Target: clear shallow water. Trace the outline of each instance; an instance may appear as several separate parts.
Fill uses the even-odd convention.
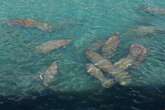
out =
[[[1,102],[3,102],[2,107],[10,104],[17,109],[26,109],[31,105],[29,108],[38,109],[69,109],[67,108],[78,110],[84,109],[93,110],[97,109],[128,110],[142,110],[156,110],[163,109],[164,105],[163,101],[164,97],[165,74],[165,44],[165,40],[164,35],[154,35],[150,37],[139,38],[125,34],[128,30],[128,29],[138,25],[147,24],[155,25],[164,28],[165,26],[164,19],[165,21],[165,16],[155,16],[143,13],[140,9],[141,5],[152,6],[159,6],[164,7],[165,3],[161,0],[156,1],[152,0],[106,0],[101,1],[97,0],[85,0],[81,1],[75,0],[49,0],[46,2],[42,0],[37,1],[33,0],[24,1],[26,0],[0,0],[0,17],[1,21],[8,19],[23,18],[31,18],[49,22],[56,28],[56,32],[52,33],[45,33],[38,30],[15,27],[10,27],[2,23],[0,26],[0,83],[0,95],[7,96],[11,95],[22,96],[28,95],[39,90],[39,82],[31,80],[41,72],[45,70],[52,61],[58,61],[60,68],[60,72],[56,79],[54,88],[57,91],[52,93],[44,92],[37,95],[37,99],[25,99],[18,102],[14,102],[4,99],[10,99],[10,97],[4,97]],[[134,70],[130,70],[130,74],[134,77],[134,81],[129,87],[120,87],[116,86],[107,90],[103,89],[98,81],[86,73],[85,64],[88,62],[84,54],[84,50],[89,47],[92,42],[105,39],[114,32],[121,32],[121,45],[113,60],[115,61],[125,56],[129,45],[133,43],[140,43],[150,49],[150,52],[144,64],[143,64],[138,68]],[[34,51],[34,47],[39,44],[52,39],[60,39],[63,38],[68,38],[73,40],[69,47],[55,51],[48,55],[43,55]]]

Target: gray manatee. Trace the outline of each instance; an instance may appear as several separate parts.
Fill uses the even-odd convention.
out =
[[[102,71],[94,65],[92,64],[88,64],[86,65],[87,71],[87,72],[101,82],[102,86],[106,88],[109,88],[113,86],[115,82],[114,81],[114,80],[110,78],[106,78]]]
[[[128,53],[127,57],[123,58],[116,62],[115,62],[114,66],[116,66],[114,67],[122,71],[124,71],[130,67],[134,66],[136,65],[137,67],[139,63],[140,65],[144,60],[148,53],[147,49],[143,46],[139,44],[132,44],[129,49],[129,55]]]
[[[111,58],[113,54],[119,46],[120,42],[119,34],[117,33],[112,36],[108,38],[108,39],[104,44],[101,50],[102,54],[105,58]]]
[[[86,55],[89,60],[97,67],[101,69],[103,71],[107,73],[110,73],[113,67],[112,62],[111,62],[98,53],[92,50],[87,49],[89,50],[86,51]]]
[[[71,40],[67,40],[61,39],[63,40],[52,40],[44,43],[40,45],[35,48],[36,50],[37,51],[41,53],[47,54],[48,53],[56,49],[64,47],[69,44],[70,44]]]
[[[52,83],[50,82],[53,82],[55,78],[55,77],[58,73],[58,66],[56,62],[53,62],[48,68],[45,72],[40,74],[40,80],[41,80],[43,85],[47,87]]]
[[[138,26],[134,28],[128,30],[128,32],[126,32],[126,35],[130,36],[143,37],[152,35],[157,34],[161,34],[165,33],[165,29],[160,28],[155,26]]]
[[[53,30],[53,29],[52,25],[48,24],[49,23],[39,21],[32,19],[12,19],[14,20],[9,20],[5,21],[5,23],[11,26],[20,26],[28,28],[36,28],[42,31],[47,32],[52,32]]]
[[[165,8],[155,7],[145,7],[143,8],[144,12],[156,15],[165,15]]]
[[[146,57],[148,52],[146,48],[139,44],[132,44],[129,49],[129,55],[128,53],[127,57],[121,59],[114,64],[114,69],[115,67],[114,71],[115,73],[112,74],[115,74],[116,73],[115,77],[119,82],[122,85],[126,85],[130,83],[131,82],[131,78],[129,74],[126,72],[124,71],[126,70],[130,67],[136,66],[136,67],[144,61],[145,57]]]

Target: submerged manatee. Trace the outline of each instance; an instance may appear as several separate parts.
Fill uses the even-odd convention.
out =
[[[123,58],[118,61],[114,64],[115,68],[119,69],[119,70],[123,71],[127,69],[132,66],[136,65],[136,67],[138,63],[139,64],[144,61],[145,58],[147,54],[148,53],[146,48],[143,46],[139,44],[132,44],[129,49],[129,53],[126,58]]]
[[[129,51],[129,55],[132,59],[136,60],[134,62],[135,67],[136,66],[142,63],[147,55],[148,53],[148,49],[143,46],[139,44],[132,44],[130,47]]]
[[[35,48],[38,52],[46,54],[54,50],[59,48],[64,47],[69,44],[70,44],[71,40],[66,40],[62,39],[64,40],[54,40],[46,42],[40,45]]]
[[[111,58],[111,57],[118,47],[120,42],[119,34],[117,33],[115,34],[106,41],[102,48],[102,55],[106,57],[104,58]]]
[[[129,34],[132,36],[142,37],[156,34],[160,34],[165,33],[165,29],[160,28],[155,26],[138,26],[132,29],[129,29],[129,30],[126,34],[130,35]]]
[[[109,88],[113,86],[115,82],[114,81],[113,79],[107,78],[106,78],[101,70],[94,65],[92,64],[88,64],[86,65],[87,71],[87,72],[101,82],[102,86],[106,88]]]
[[[110,63],[112,62],[108,60],[103,57],[103,56],[96,52],[88,49],[86,52],[86,55],[89,60],[97,67],[104,71],[105,72],[109,73],[109,71],[110,73],[113,67],[112,63]]]
[[[58,74],[58,66],[56,62],[53,62],[48,68],[45,72],[40,74],[40,78],[42,82],[43,85],[47,87],[48,86],[49,86],[52,81],[54,81],[55,76]]]
[[[41,22],[36,20],[30,19],[14,19],[16,20],[11,20],[5,21],[8,25],[13,26],[20,26],[28,28],[36,28],[42,31],[47,32],[52,32],[53,31],[53,27],[49,24],[45,22]]]
[[[126,58],[123,58],[119,60],[119,61],[114,64],[114,68],[115,68],[112,73],[115,74],[116,72],[116,75],[114,75],[117,81],[120,81],[118,82],[122,85],[126,85],[130,83],[131,82],[131,78],[129,74],[126,72],[124,71],[130,67],[134,66],[138,66],[140,64],[144,61],[145,57],[147,54],[147,49],[141,45],[139,44],[132,44],[129,49],[129,53]]]
[[[155,7],[144,7],[143,10],[147,13],[153,14],[156,15],[165,15],[165,8]]]

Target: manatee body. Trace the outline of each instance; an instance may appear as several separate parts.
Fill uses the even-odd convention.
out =
[[[111,71],[113,67],[112,63],[108,60],[103,57],[103,56],[96,52],[91,50],[87,50],[86,53],[87,58],[97,67],[101,69],[103,71],[107,73],[111,72]]]
[[[64,47],[69,44],[70,44],[71,40],[66,40],[62,39],[64,40],[54,40],[46,42],[40,45],[35,48],[36,50],[37,51],[41,53],[47,54],[48,53],[56,49]]]
[[[142,10],[144,10],[144,12],[156,15],[165,15],[165,8],[155,7],[146,7]]]
[[[148,36],[156,34],[161,34],[165,33],[165,30],[161,28],[159,28],[155,26],[138,26],[132,29],[128,29],[130,30],[125,34],[129,34],[127,35],[130,36],[128,35],[133,36],[141,37]]]
[[[96,78],[96,79],[100,81],[103,87],[108,88],[112,87],[114,84],[115,83],[113,79],[107,78],[105,76],[101,70],[94,65],[92,64],[87,64],[86,67],[88,73],[92,76]]]
[[[126,85],[130,83],[131,81],[131,76],[126,72],[124,71],[126,70],[130,67],[135,66],[137,66],[143,62],[147,54],[148,53],[146,48],[143,46],[139,44],[132,44],[129,49],[129,53],[126,58],[123,58],[119,60],[119,61],[114,64],[114,69],[115,67],[114,71],[115,73],[111,72],[114,74],[116,73],[115,77],[120,84],[122,85]]]
[[[48,87],[53,80],[54,82],[55,77],[58,73],[58,66],[56,62],[53,62],[48,68],[45,72],[40,74],[40,78],[42,82],[43,85],[47,87],[47,85]]]
[[[111,58],[111,57],[116,50],[119,45],[120,41],[119,34],[116,34],[114,35],[107,40],[104,44],[101,51],[102,51],[102,55],[106,58]]]
[[[135,65],[138,64],[142,63],[147,55],[147,53],[148,53],[146,48],[143,46],[139,44],[132,44],[129,49],[129,55],[128,53],[127,57],[123,58],[116,62],[115,61],[114,67],[121,71],[124,71],[130,67]]]
[[[31,19],[16,19],[14,20],[10,20],[6,21],[7,24],[11,26],[20,26],[28,28],[36,28],[42,31],[47,32],[52,32],[53,31],[53,27],[49,24],[45,22],[42,22]]]

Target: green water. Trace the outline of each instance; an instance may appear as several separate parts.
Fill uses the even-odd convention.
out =
[[[139,38],[132,36],[127,36],[126,32],[131,28],[138,25],[147,24],[155,25],[161,27],[165,27],[165,16],[154,16],[144,13],[139,7],[144,5],[149,6],[165,6],[165,2],[162,0],[153,1],[155,0],[80,0],[30,0],[0,0],[0,21],[19,18],[30,18],[43,21],[46,21],[50,23],[55,27],[56,31],[52,33],[47,33],[34,29],[29,29],[17,27],[11,27],[2,23],[0,26],[0,95],[19,95],[39,91],[40,86],[39,81],[34,81],[35,77],[45,70],[54,61],[58,62],[59,66],[59,73],[55,80],[55,83],[53,87],[55,91],[62,92],[76,92],[101,90],[103,89],[98,81],[92,77],[86,72],[85,65],[88,61],[86,58],[84,53],[85,49],[89,47],[91,43],[100,40],[104,40],[108,38],[108,36],[115,32],[121,32],[121,45],[113,59],[114,62],[125,56],[128,50],[129,45],[133,43],[139,43],[150,49],[149,54],[144,63],[138,68],[134,70],[130,70],[130,74],[133,76],[134,82],[129,86],[145,86],[160,87],[165,85],[165,57],[165,40],[164,35],[154,35],[150,37]],[[60,49],[47,55],[40,54],[34,51],[34,47],[46,41],[56,39],[72,39],[72,44],[63,49]]]

